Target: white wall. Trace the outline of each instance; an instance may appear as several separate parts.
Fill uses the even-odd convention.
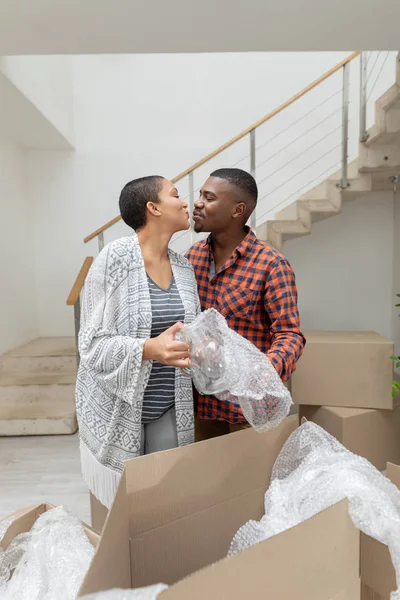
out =
[[[74,145],[73,87],[72,58],[68,56],[2,56],[0,60],[0,70],[20,91],[69,142]]]
[[[4,138],[0,138],[0,221],[1,225],[0,246],[0,275],[1,289],[0,312],[0,354],[37,337],[38,333],[38,326],[36,304],[36,294],[34,270],[34,250],[30,224],[31,210],[26,196],[25,177],[25,157],[22,150]]]
[[[392,339],[392,308],[393,302],[392,283],[393,229],[393,194],[389,192],[367,195],[352,202],[345,206],[341,214],[333,218],[313,224],[312,235],[288,241],[285,245],[284,252],[294,268],[297,279],[302,325],[304,329],[343,330],[373,330]]]

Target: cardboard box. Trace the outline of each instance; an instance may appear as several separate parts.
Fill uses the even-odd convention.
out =
[[[362,583],[361,596],[362,600],[390,600],[390,593],[397,589],[395,573],[388,548],[383,544],[367,536],[361,535],[361,571]],[[388,463],[387,468],[386,475],[396,486],[400,488],[400,466]]]
[[[366,458],[379,470],[385,470],[387,462],[400,463],[400,407],[390,411],[386,410],[331,407],[300,406],[300,418],[304,417],[308,420],[316,423],[330,433],[352,452]]]
[[[308,600],[358,600],[360,596],[359,561],[360,535],[351,522],[345,501],[316,516],[300,525],[230,558],[226,558],[232,538],[240,527],[250,519],[260,519],[264,512],[264,495],[269,483],[273,465],[285,441],[298,425],[298,416],[285,419],[281,426],[263,434],[248,430],[165,452],[153,454],[128,461],[104,528],[101,540],[80,592],[80,596],[116,587],[135,588],[162,582],[172,586],[160,596],[164,600],[210,599],[233,600],[247,598],[265,598],[267,589],[269,598]]]
[[[293,400],[296,404],[385,409],[392,410],[394,405],[391,393],[393,374],[393,362],[389,359],[394,352],[394,343],[374,332],[357,332],[311,331],[305,333],[307,341],[303,354],[292,377],[291,388]]]
[[[91,522],[91,526],[93,530],[99,534],[101,534],[105,521],[107,517],[108,511],[107,507],[105,506],[90,492],[90,502]]]
[[[1,548],[6,549],[13,539],[18,535],[22,533],[29,532],[32,528],[37,518],[45,512],[54,508],[55,508],[53,504],[43,503],[30,507],[21,509],[1,520],[0,523],[13,516],[13,520],[0,544]],[[94,547],[97,548],[99,542],[100,536],[84,523],[83,524],[84,529],[89,540]]]

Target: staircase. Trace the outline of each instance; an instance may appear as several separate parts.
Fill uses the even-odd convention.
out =
[[[313,223],[335,216],[340,213],[343,205],[370,192],[392,190],[393,186],[392,176],[400,173],[400,62],[397,60],[396,75],[396,82],[375,104],[375,123],[368,132],[367,140],[359,145],[359,157],[348,165],[348,188],[341,189],[341,172],[337,172],[316,187],[308,191],[294,202],[276,214],[274,219],[264,222],[256,228],[257,236],[281,251],[285,241],[295,238],[311,234]]]
[[[0,436],[72,434],[77,430],[75,407],[76,354],[74,338],[45,338],[39,339],[1,356],[0,361]]]

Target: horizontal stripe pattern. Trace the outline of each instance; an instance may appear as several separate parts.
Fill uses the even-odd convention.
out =
[[[151,374],[144,394],[142,414],[142,423],[147,423],[158,419],[175,405],[175,375],[176,371],[175,367],[171,367],[154,361],[152,367]],[[161,288],[148,276],[148,280],[152,312],[152,322],[151,337],[153,338],[158,336],[178,321],[184,321],[184,308],[180,295],[173,278],[169,287],[167,290]]]

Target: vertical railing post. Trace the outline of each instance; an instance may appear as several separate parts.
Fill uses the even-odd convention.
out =
[[[250,172],[253,177],[256,178],[256,132],[253,128],[250,132]],[[256,227],[256,208],[252,214],[250,218],[250,223],[251,229],[255,231]]]
[[[98,240],[99,252],[101,252],[104,247],[104,232],[101,232],[98,236]]]
[[[342,105],[342,148],[341,171],[341,178],[340,187],[345,190],[348,186],[348,135],[349,113],[349,63],[346,63],[343,67]]]
[[[368,138],[366,122],[367,100],[367,52],[361,52],[360,57],[360,126],[359,138],[360,142],[365,142]]]
[[[188,176],[189,178],[189,205],[190,219],[192,219],[193,212],[194,208],[194,172],[192,171],[191,170]],[[192,246],[194,242],[194,232],[193,225],[191,222],[190,233],[190,242]]]
[[[81,308],[81,303],[80,296],[78,296],[77,300],[74,306],[74,317],[75,333],[75,337],[77,356],[77,367],[79,368],[80,359],[79,350],[79,332],[80,328]]]

